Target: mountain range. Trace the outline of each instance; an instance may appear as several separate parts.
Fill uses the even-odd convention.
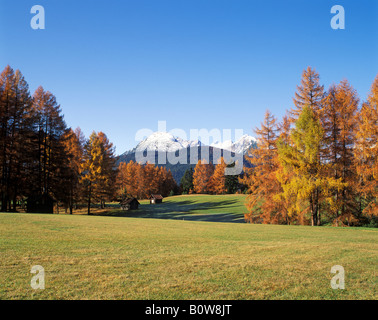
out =
[[[137,151],[154,151],[157,164],[158,152],[174,153],[181,149],[187,149],[187,164],[177,164],[173,165],[169,163],[165,164],[159,164],[159,166],[163,166],[170,170],[175,180],[179,184],[182,177],[187,169],[196,165],[194,164],[190,164],[190,153],[194,151],[198,152],[199,158],[201,158],[202,147],[207,146],[199,140],[186,140],[175,136],[167,132],[155,132],[140,142],[132,149],[119,156],[118,163],[125,162],[135,161],[135,155]],[[241,154],[245,155],[248,150],[257,146],[255,138],[246,134],[236,141],[234,142],[230,140],[224,141],[216,141],[210,144],[209,148],[210,162],[213,162],[218,159],[213,159],[214,154],[223,154],[223,150],[227,150],[233,153]]]
[[[149,136],[142,141],[134,148],[122,154],[125,155],[134,153],[138,150],[144,151],[145,150],[151,151],[172,152],[182,149],[195,147],[206,146],[199,140],[185,140],[179,137],[175,137],[175,136],[168,132],[155,132]],[[231,151],[237,153],[241,153],[245,154],[248,149],[252,146],[256,146],[256,139],[253,137],[246,134],[239,139],[235,142],[231,140],[227,140],[223,142],[219,141],[216,141],[210,144],[210,146],[219,149]]]

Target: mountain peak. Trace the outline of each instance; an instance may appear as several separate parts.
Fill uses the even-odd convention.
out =
[[[155,151],[170,152],[185,148],[192,147],[198,147],[203,145],[200,140],[186,140],[179,137],[176,137],[172,134],[168,132],[160,132],[158,131],[153,133],[142,141],[133,149],[124,153],[125,155],[131,153],[138,151],[142,151],[146,150],[151,151]],[[256,139],[248,134],[244,134],[241,138],[234,142],[227,140],[223,142],[215,142],[210,145],[212,147],[228,150],[237,153],[245,153],[251,146],[256,144]]]

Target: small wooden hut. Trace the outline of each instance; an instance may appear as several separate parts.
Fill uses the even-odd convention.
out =
[[[135,198],[128,198],[120,202],[121,208],[124,211],[126,211],[138,209],[139,204],[140,204],[138,200]]]
[[[160,194],[151,194],[150,199],[150,204],[155,204],[162,203],[163,199],[162,195]]]

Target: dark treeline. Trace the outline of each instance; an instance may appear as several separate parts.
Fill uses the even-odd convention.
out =
[[[57,200],[66,201],[68,184],[62,182],[72,179],[69,163],[69,158],[66,153],[65,142],[69,132],[64,121],[60,108],[53,94],[39,87],[31,97],[28,86],[23,76],[19,70],[14,71],[11,67],[7,66],[0,75],[0,117],[1,121],[0,136],[0,144],[1,202],[1,211],[15,211],[17,202],[31,196],[38,194],[51,193]]]
[[[103,132],[93,132],[87,140],[80,129],[73,130],[66,125],[60,107],[54,95],[39,86],[32,96],[27,83],[19,70],[15,71],[8,65],[0,75],[0,163],[1,187],[0,191],[1,211],[16,211],[19,204],[25,208],[25,203],[33,201],[43,201],[45,195],[56,204],[56,208],[62,206],[71,213],[76,206],[85,204],[90,215],[91,204],[98,203],[103,209],[106,201],[119,200],[119,190],[117,184],[118,169],[114,146]],[[170,193],[176,186],[172,182],[166,192],[167,184],[163,184],[165,189],[158,188],[152,188],[153,192]],[[167,176],[171,177],[171,172],[166,172]]]

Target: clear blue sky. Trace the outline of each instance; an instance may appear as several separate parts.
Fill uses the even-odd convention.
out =
[[[345,1],[311,0],[264,1],[242,0],[110,0],[106,1],[82,0],[0,0],[0,69],[9,64],[15,69],[20,69],[28,82],[32,93],[40,85],[55,94],[62,107],[67,124],[73,127],[80,126],[87,136],[94,130],[104,131],[115,145],[119,154],[135,146],[135,132],[142,128],[157,130],[157,120],[167,120],[168,129],[180,128],[188,132],[190,128],[244,129],[246,133],[253,135],[253,129],[260,123],[267,107],[280,118],[292,104],[292,99],[303,70],[309,65],[316,68],[325,87],[347,78],[364,100],[378,71],[378,0]],[[46,30],[33,30],[30,26],[30,8],[35,4],[43,5],[46,12]],[[334,30],[330,27],[331,7],[336,4],[343,5],[346,13],[345,30]]]

